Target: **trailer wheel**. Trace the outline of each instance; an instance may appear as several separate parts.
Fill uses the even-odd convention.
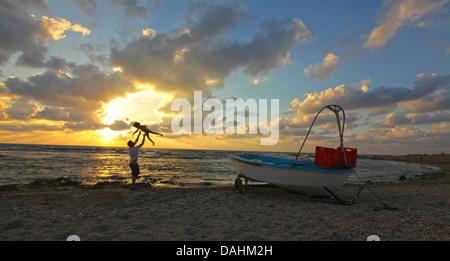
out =
[[[235,181],[234,188],[236,193],[242,193],[242,181],[240,177],[237,177]]]

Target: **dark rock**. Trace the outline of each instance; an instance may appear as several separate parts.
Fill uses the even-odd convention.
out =
[[[400,177],[399,175],[398,181],[403,181],[407,180],[406,176],[402,175]]]
[[[0,186],[0,192],[3,191],[15,191],[19,190],[19,188],[17,184],[8,184],[10,185],[6,185]]]
[[[38,179],[28,184],[28,185],[32,187],[47,186],[76,186],[80,184],[81,183],[77,181],[72,179],[63,177],[58,177],[60,178],[52,179]]]

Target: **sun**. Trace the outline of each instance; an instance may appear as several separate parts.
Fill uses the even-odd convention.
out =
[[[161,119],[165,114],[157,110],[172,99],[172,95],[154,92],[152,87],[142,86],[138,88],[140,91],[136,93],[129,93],[124,97],[119,97],[111,101],[103,106],[102,124],[110,125],[116,121],[122,121],[129,123],[136,121],[144,122],[147,124],[155,124],[161,121]]]
[[[103,111],[107,112],[106,113],[102,121],[103,124],[109,125],[113,123],[117,120],[123,120],[124,116],[126,117],[123,112],[123,107],[125,107],[126,99],[122,98],[119,97],[104,105],[103,107]]]
[[[150,86],[144,86],[139,86],[137,93],[129,93],[124,97],[119,97],[103,105],[102,109],[98,116],[103,124],[105,125],[103,129],[95,131],[95,136],[97,137],[97,141],[103,146],[121,146],[129,139],[130,133],[131,123],[135,121],[141,122],[147,125],[158,124],[162,121],[162,118],[165,114],[157,110],[173,99],[172,95],[169,95],[155,92]],[[120,129],[116,129],[118,125]],[[112,128],[113,123],[115,126]]]
[[[98,138],[97,137],[97,142],[102,146],[122,146],[124,145],[126,141],[127,131],[114,131],[109,128],[105,128],[100,130],[96,130],[95,133]]]

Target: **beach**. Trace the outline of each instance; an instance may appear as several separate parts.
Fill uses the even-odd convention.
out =
[[[195,241],[365,241],[370,235],[376,235],[383,241],[446,241],[450,239],[450,174],[450,157],[446,155],[428,156],[377,156],[376,159],[398,160],[441,167],[442,171],[431,175],[425,175],[416,180],[367,184],[353,205],[341,205],[334,198],[320,199],[307,197],[268,185],[245,185],[242,193],[236,193],[233,187],[217,187],[179,188],[156,187],[140,182],[136,190],[131,190],[128,184],[110,182],[96,186],[62,185],[9,185],[0,187],[0,240],[5,241],[15,240],[64,241],[71,235],[76,235],[83,241],[98,240]],[[346,184],[336,193],[340,198],[351,200],[361,186],[354,184]],[[392,209],[386,209],[371,192],[375,194]]]

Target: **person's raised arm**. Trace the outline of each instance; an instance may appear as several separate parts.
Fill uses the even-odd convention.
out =
[[[136,144],[138,141],[141,134],[141,133],[140,131],[134,143]]]
[[[136,130],[132,135],[133,137],[135,133],[139,131],[139,128],[136,128]]]
[[[146,137],[144,136],[146,135],[143,135],[143,139],[141,144],[138,146],[142,147],[144,145]]]

